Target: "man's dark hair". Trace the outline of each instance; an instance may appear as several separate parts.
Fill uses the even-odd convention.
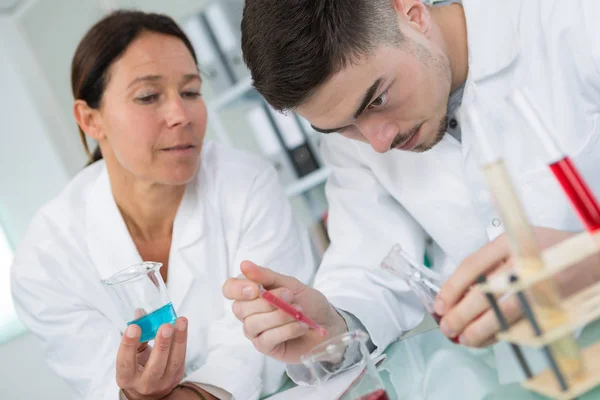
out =
[[[371,54],[379,44],[399,44],[405,39],[398,26],[397,15],[390,0],[246,0],[242,23],[242,48],[245,61],[251,72],[255,87],[276,110],[291,110],[305,102],[321,84],[337,72]]]

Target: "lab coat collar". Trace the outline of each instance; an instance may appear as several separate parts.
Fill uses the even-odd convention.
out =
[[[87,240],[87,244],[92,261],[98,270],[101,279],[106,279],[123,269],[142,261],[142,260],[124,222],[113,196],[106,166],[102,165],[101,172],[89,191],[85,205],[85,229]]]
[[[521,7],[522,0],[483,1],[479,0],[463,0],[463,6],[466,18],[468,43],[469,62],[469,75],[472,80],[478,81],[495,74],[507,67],[514,61],[520,50],[517,25]]]
[[[131,237],[114,199],[107,170],[103,164],[100,174],[88,193],[85,216],[85,226],[87,234],[87,244],[92,260],[98,270],[101,279],[105,279],[125,268],[143,261]],[[178,290],[170,290],[170,297],[176,309],[182,302],[194,280],[192,269],[193,258],[188,259],[185,255],[185,249],[200,240],[204,234],[203,202],[199,201],[201,187],[197,183],[197,177],[192,182],[188,184],[174,222],[173,235],[169,260],[168,286]]]

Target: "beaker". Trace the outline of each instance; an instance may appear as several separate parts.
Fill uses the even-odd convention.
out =
[[[386,390],[367,348],[368,334],[359,330],[339,335],[322,343],[314,348],[307,354],[301,357],[301,361],[311,372],[313,379],[318,385],[322,385],[333,375],[356,368],[360,369],[359,375],[338,400],[389,400]]]
[[[175,311],[169,298],[166,286],[159,271],[163,263],[153,262],[143,262],[127,268],[102,281],[108,289],[115,304],[128,325],[135,324],[141,328],[141,335],[140,342],[146,342],[154,339],[159,328],[164,324],[174,324],[177,318]]]

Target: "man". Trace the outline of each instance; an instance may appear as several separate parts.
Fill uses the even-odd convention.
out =
[[[307,315],[330,330],[328,337],[360,325],[367,330],[372,340],[371,348],[380,351],[405,331],[414,327],[423,317],[415,298],[402,283],[390,282],[376,270],[394,242],[416,257],[423,255],[429,237],[435,242],[430,252],[435,270],[451,276],[441,289],[434,308],[442,317],[440,328],[445,335],[471,347],[489,346],[499,328],[481,293],[467,290],[481,273],[490,274],[511,263],[509,246],[478,165],[479,150],[471,127],[459,118],[458,108],[476,106],[485,109],[490,128],[485,134],[508,163],[541,247],[549,246],[583,230],[569,204],[545,165],[547,158],[530,128],[504,100],[517,88],[528,87],[550,124],[556,129],[561,146],[589,179],[600,167],[600,74],[600,32],[593,19],[600,14],[600,1],[580,0],[566,3],[552,0],[465,0],[458,4],[430,7],[417,0],[247,0],[242,25],[244,55],[257,89],[274,108],[296,112],[325,134],[322,153],[332,172],[327,184],[331,246],[325,256],[313,289],[247,262],[242,268],[248,280],[229,280],[224,286],[224,294],[234,301],[234,313],[243,321],[246,335],[263,353],[292,364],[324,338],[259,299],[257,282],[304,310]],[[599,278],[589,262],[560,276],[559,288],[567,294]],[[516,302],[510,300],[501,306],[508,320],[513,321],[520,317]],[[600,180],[590,179],[591,189],[600,194]]]

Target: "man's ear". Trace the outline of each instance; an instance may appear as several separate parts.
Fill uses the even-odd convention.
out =
[[[428,34],[431,28],[431,17],[428,9],[422,2],[421,0],[392,0],[394,8],[399,15],[412,27],[421,33]]]
[[[104,134],[102,133],[100,116],[98,110],[91,108],[84,100],[75,100],[73,107],[73,114],[79,126],[84,133],[91,138],[97,141],[104,139]]]

